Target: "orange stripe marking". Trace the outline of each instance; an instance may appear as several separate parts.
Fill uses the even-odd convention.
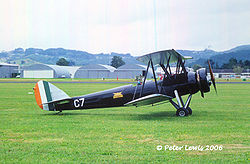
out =
[[[38,105],[42,110],[43,108],[43,107],[40,93],[38,85],[38,84],[37,82],[34,88],[35,95],[36,101]]]

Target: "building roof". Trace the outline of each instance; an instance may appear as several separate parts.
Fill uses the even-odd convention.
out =
[[[0,63],[0,65],[5,66],[18,66],[16,67],[20,66],[17,64],[12,64],[4,63]]]
[[[107,70],[111,72],[113,72],[117,69],[113,67],[108,65],[96,64],[89,64],[91,65],[86,65],[79,68],[78,70]]]
[[[124,65],[123,65],[117,68],[117,70],[142,70],[147,69],[147,66],[146,65],[134,64],[126,64]]]
[[[140,72],[147,69],[147,66],[146,65],[136,64],[125,64],[125,65],[118,67],[117,69],[118,73],[120,71],[138,71]],[[153,73],[151,66],[150,66],[148,71],[150,75],[151,74]]]
[[[117,69],[113,67],[111,67],[113,66],[98,64],[104,67],[110,71],[111,72],[113,72]]]
[[[72,78],[73,78],[76,72],[80,67],[81,66],[59,66],[61,67],[68,71],[70,73],[71,77]]]

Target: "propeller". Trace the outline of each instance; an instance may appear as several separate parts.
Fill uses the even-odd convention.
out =
[[[201,93],[201,95],[204,99],[204,93],[201,86],[201,81],[199,71],[197,69],[197,80],[199,89]]]
[[[215,78],[213,74],[213,73],[210,62],[208,59],[209,70],[211,78],[211,80],[213,84],[214,88],[216,92],[217,95],[217,91],[215,82]]]
[[[197,76],[196,77],[198,87],[200,92],[201,92],[201,95],[204,99],[204,94],[205,92],[209,92],[210,90],[211,81],[210,83],[207,79],[207,69],[205,68],[201,68],[197,70],[196,73]],[[214,88],[216,92],[217,95],[217,91],[215,81],[215,77],[214,77],[210,62],[209,61],[208,59],[209,70],[211,78],[211,80],[213,84]]]

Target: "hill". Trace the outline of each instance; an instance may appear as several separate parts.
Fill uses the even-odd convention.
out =
[[[113,52],[109,54],[102,53],[98,54],[92,54],[85,51],[74,50],[70,50],[62,48],[50,48],[45,50],[36,48],[29,48],[24,50],[23,48],[18,48],[11,51],[4,51],[0,53],[0,62],[13,63],[24,65],[30,65],[36,63],[55,64],[61,57],[65,58],[69,61],[71,65],[75,65],[98,64],[103,64],[110,65],[111,60],[113,56],[118,56],[122,57],[125,62],[131,64],[139,63],[134,56],[128,53],[126,54],[117,53]],[[250,45],[243,45],[231,49],[226,51],[222,51],[220,52],[208,49],[202,51],[188,50],[176,50],[184,56],[191,56],[194,58],[187,61],[186,65],[191,66],[195,64],[199,64],[203,66],[207,65],[207,59],[213,60],[216,65],[220,66],[228,62],[230,58],[235,58],[239,61],[240,60],[244,61],[245,60],[250,60]]]
[[[16,63],[24,65],[30,65],[36,63],[55,64],[59,59],[63,57],[69,61],[71,65],[76,65],[97,64],[110,64],[111,60],[113,56],[118,56],[122,57],[125,62],[128,63],[138,63],[138,62],[134,57],[129,54],[121,54],[112,52],[111,54],[103,54],[105,53],[97,54],[93,54],[83,51],[73,50],[69,50],[61,48],[50,48],[45,50],[36,48],[29,48],[25,50],[22,48],[18,48],[14,50],[7,52],[1,52],[0,54],[1,62],[12,63]]]
[[[185,56],[191,56],[194,58],[191,60],[187,61],[187,66],[191,66],[195,64],[199,64],[203,66],[206,66],[207,64],[207,60],[209,59],[213,61],[214,61],[215,65],[221,66],[229,61],[230,58],[235,58],[235,59],[244,61],[246,60],[250,60],[250,45],[243,45],[231,49],[229,50],[219,52],[207,49],[206,49],[203,51],[197,51],[181,50],[177,50],[179,53]]]

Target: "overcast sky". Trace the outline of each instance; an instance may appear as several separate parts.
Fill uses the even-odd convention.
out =
[[[135,56],[140,55],[158,50],[169,49],[178,49],[201,50],[209,48],[219,51],[229,49],[239,45],[250,43],[250,0],[0,0],[0,51],[5,50],[11,50],[18,47],[27,48],[31,47],[47,49],[60,47],[68,49],[74,49],[86,51],[92,53],[107,53],[111,52],[130,53]]]

